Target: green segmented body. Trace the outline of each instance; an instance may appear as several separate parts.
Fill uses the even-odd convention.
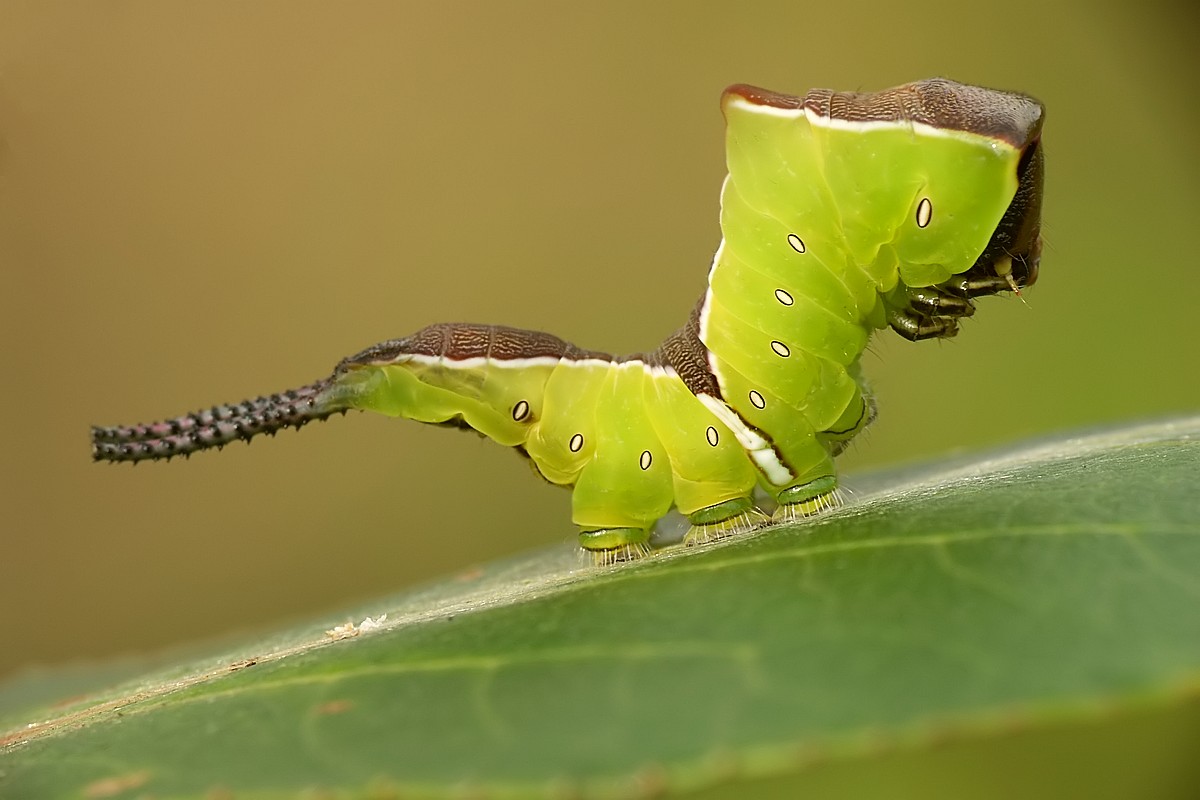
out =
[[[620,357],[580,349],[547,334],[496,326],[442,323],[368,349],[341,362],[331,377],[303,389],[146,426],[94,429],[93,451],[99,460],[138,460],[186,453],[352,408],[426,422],[468,426],[504,445],[520,448],[551,483],[574,486],[573,513],[584,547],[613,558],[639,553],[654,523],[674,505],[704,531],[746,528],[761,518],[750,500],[757,484],[790,512],[804,514],[828,505],[836,484],[833,458],[875,415],[858,363],[872,331],[889,325],[910,339],[951,336],[958,318],[973,313],[971,298],[1033,283],[1040,255],[1041,106],[1030,98],[935,79],[872,94],[815,91],[798,98],[737,85],[724,93],[729,173],[721,194],[722,241],[710,269],[708,287],[687,324],[651,353]]]

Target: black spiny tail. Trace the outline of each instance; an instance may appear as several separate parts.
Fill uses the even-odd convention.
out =
[[[235,404],[214,406],[209,409],[153,423],[130,426],[91,427],[93,460],[115,462],[165,459],[206,449],[219,448],[235,440],[248,440],[261,433],[273,433],[285,427],[299,428],[311,421],[324,419],[333,414],[347,411],[347,406],[332,399],[329,389],[333,380],[329,378],[299,388]]]

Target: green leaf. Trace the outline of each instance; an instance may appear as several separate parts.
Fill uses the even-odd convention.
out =
[[[894,764],[897,754],[929,754],[938,742],[967,759],[1001,759],[1015,729],[1031,730],[1035,749],[1109,739],[1111,752],[1163,753],[1177,736],[1193,755],[1200,662],[1200,418],[1045,445],[870,488],[843,512],[694,551],[678,549],[617,569],[591,569],[560,549],[362,611],[389,614],[381,629],[340,638],[325,635],[326,623],[34,716],[0,741],[0,797],[214,796],[280,797],[313,790],[323,796],[617,796],[703,792],[705,797],[791,796],[831,773],[813,764],[854,764],[824,790],[845,790],[873,767],[887,780],[924,773]],[[350,554],[330,570],[354,569],[356,558],[402,557],[397,554]]]

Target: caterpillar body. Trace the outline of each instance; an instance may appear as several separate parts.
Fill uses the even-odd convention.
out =
[[[723,93],[728,171],[721,193],[721,243],[709,269],[708,286],[686,324],[652,352],[622,357],[581,349],[552,335],[499,326],[440,324],[369,348],[338,363],[332,375],[305,387],[145,425],[92,428],[95,460],[136,461],[182,455],[354,409],[472,429],[526,454],[548,482],[573,487],[573,516],[583,548],[605,562],[645,554],[652,526],[674,506],[691,520],[690,543],[755,527],[767,520],[752,498],[760,486],[778,503],[776,518],[807,516],[837,503],[834,458],[876,415],[860,371],[860,357],[873,331],[887,327],[912,340],[954,336],[960,319],[974,313],[973,298],[1033,285],[1039,267],[1043,159],[1040,140],[1044,109],[1034,98],[932,78],[875,93],[843,93],[820,89],[795,97],[739,84]]]

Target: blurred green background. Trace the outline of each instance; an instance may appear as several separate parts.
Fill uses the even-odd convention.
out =
[[[298,384],[326,374],[341,356],[436,321],[498,322],[553,331],[584,346],[621,352],[652,347],[687,317],[718,241],[717,196],[723,174],[720,90],[736,81],[799,94],[812,87],[876,89],[931,75],[1028,92],[1046,102],[1047,189],[1043,273],[1027,300],[987,299],[956,342],[912,344],[883,334],[865,360],[882,408],[879,420],[842,461],[848,472],[977,450],[1056,431],[1196,410],[1200,403],[1195,317],[1200,299],[1196,25],[1187,6],[1100,2],[914,3],[300,3],[0,2],[0,416],[5,422],[0,458],[0,678],[22,667],[136,652],[339,607],[520,550],[572,539],[568,494],[533,479],[519,457],[473,436],[363,415],[168,465],[101,467],[89,463],[88,424],[143,421]]]

